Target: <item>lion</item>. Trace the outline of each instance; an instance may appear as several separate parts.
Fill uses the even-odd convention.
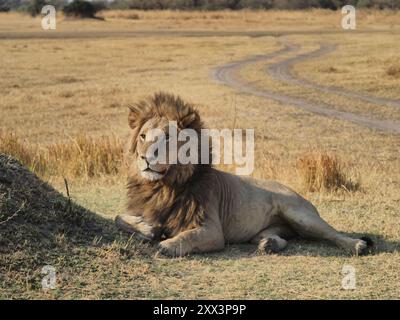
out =
[[[168,256],[176,257],[194,253],[201,253],[222,250],[226,244],[249,243],[257,244],[260,251],[264,253],[278,253],[286,247],[289,240],[295,237],[304,237],[329,241],[353,255],[365,255],[373,243],[368,237],[354,238],[340,233],[321,218],[316,208],[308,201],[291,189],[277,182],[238,176],[215,169],[211,164],[203,163],[155,163],[149,159],[148,149],[154,142],[154,137],[147,139],[149,134],[159,129],[168,145],[168,125],[170,121],[176,121],[178,130],[191,129],[200,135],[200,131],[204,126],[194,105],[173,94],[159,92],[136,103],[130,107],[128,119],[132,134],[129,142],[126,159],[129,166],[127,212],[116,217],[115,222],[117,227],[138,237],[143,240],[158,244],[159,252]]]

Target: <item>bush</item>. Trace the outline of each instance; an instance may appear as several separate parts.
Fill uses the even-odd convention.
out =
[[[327,191],[334,191],[340,189],[344,189],[348,191],[354,191],[360,188],[359,183],[352,181],[344,164],[337,157],[324,152],[311,152],[313,153],[308,153],[299,158],[297,162],[297,168],[304,187],[308,191],[312,192]]]
[[[92,3],[96,10],[96,12],[104,10],[107,10],[109,7],[107,1],[94,1],[90,2]]]
[[[400,78],[400,66],[396,65],[391,65],[388,69],[387,67],[386,74],[388,75],[395,78]]]
[[[0,0],[0,12],[6,12],[10,11],[11,8],[9,3],[8,2],[4,0]]]
[[[95,18],[95,14],[100,10],[92,3],[87,1],[79,0],[74,0],[73,2],[67,5],[63,8],[63,13],[67,16],[81,18]]]
[[[322,8],[335,10],[339,10],[345,5],[351,5],[359,7],[371,7],[383,9],[386,8],[395,9],[400,7],[400,0],[116,0],[110,3],[110,8],[121,9],[128,9],[151,10],[156,9],[161,10],[168,9],[191,10],[195,9],[206,10],[218,10],[227,9],[234,10],[247,8],[256,9],[287,9],[292,10],[312,8]]]
[[[321,8],[334,10],[338,9],[338,7],[337,3],[333,0],[319,0],[319,4]]]
[[[0,154],[4,153],[17,159],[35,173],[42,177],[59,176],[67,177],[73,179],[80,177],[86,179],[106,175],[115,175],[120,173],[124,170],[123,159],[124,144],[117,136],[106,136],[95,138],[82,134],[69,141],[50,144],[45,147],[40,147],[21,139],[13,133],[3,132],[0,131]]]
[[[48,4],[47,3],[45,0],[33,0],[30,5],[29,5],[27,9],[30,15],[33,17],[38,16],[36,15],[41,14],[41,11],[44,6]]]

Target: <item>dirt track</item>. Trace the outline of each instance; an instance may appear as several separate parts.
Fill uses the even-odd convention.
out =
[[[367,115],[361,115],[345,111],[335,110],[333,105],[319,102],[313,102],[303,98],[298,98],[255,86],[237,75],[238,71],[248,65],[277,57],[287,53],[296,53],[302,46],[286,43],[284,48],[267,55],[257,55],[216,68],[211,74],[214,79],[239,91],[263,97],[294,106],[324,116],[349,121],[373,129],[389,133],[400,134],[400,123],[389,119],[385,120],[375,119]],[[200,31],[156,30],[113,31],[105,30],[103,31],[83,31],[79,32],[69,31],[63,31],[51,32],[47,31],[33,32],[0,32],[0,40],[33,39],[65,39],[121,37],[146,37],[150,36],[173,37],[244,36],[253,37],[273,36],[278,37],[296,34],[321,34],[321,32],[313,30],[303,31],[284,31],[280,32],[266,31],[212,31],[208,30]],[[322,92],[340,95],[352,99],[356,99],[379,105],[400,108],[400,101],[398,100],[375,97],[364,94],[335,87],[323,86],[295,76],[291,72],[291,68],[294,64],[328,54],[335,50],[335,46],[327,44],[321,44],[320,48],[310,53],[296,55],[296,56],[270,65],[266,71],[273,79]],[[390,31],[374,30],[363,30],[356,33],[381,33]],[[323,34],[336,34],[340,31],[324,31]]]
[[[240,69],[257,62],[266,61],[284,54],[297,52],[301,47],[298,45],[287,43],[284,48],[267,55],[261,55],[250,57],[246,59],[227,64],[217,68],[212,71],[212,77],[219,82],[234,88],[239,91],[263,97],[287,104],[321,115],[348,121],[370,128],[390,133],[400,134],[400,123],[390,120],[382,120],[371,118],[365,115],[361,115],[349,112],[337,110],[330,104],[309,101],[305,99],[295,97],[272,91],[265,88],[259,88],[238,76]],[[358,99],[379,105],[384,105],[394,107],[400,107],[400,101],[370,96],[362,93],[350,91],[339,88],[318,85],[307,80],[295,77],[291,72],[290,68],[296,63],[315,58],[333,52],[337,47],[327,44],[321,44],[320,48],[311,52],[297,55],[293,57],[270,65],[267,69],[267,73],[276,80],[308,88],[318,91],[332,93],[354,99]]]

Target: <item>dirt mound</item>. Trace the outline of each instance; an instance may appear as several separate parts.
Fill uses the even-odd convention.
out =
[[[67,287],[71,280],[80,282],[72,291],[78,290],[84,274],[86,278],[95,278],[106,275],[113,265],[119,266],[120,261],[142,256],[138,242],[132,241],[128,236],[117,231],[112,220],[103,218],[71,201],[35,175],[10,156],[0,154],[0,298],[18,298],[41,297],[43,293],[41,286],[42,274],[42,268],[47,265],[54,266],[58,271],[62,270],[62,279],[57,283],[60,288]]]
[[[73,203],[45,182],[41,180],[18,162],[9,156],[1,154],[0,159],[0,253],[14,252],[19,250],[44,249],[50,250],[56,246],[57,236],[68,237],[70,244],[80,244],[92,241],[95,236],[106,236],[110,234],[110,224],[93,213]]]

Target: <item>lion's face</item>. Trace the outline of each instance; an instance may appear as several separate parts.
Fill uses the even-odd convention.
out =
[[[133,131],[130,149],[129,164],[133,170],[133,174],[138,178],[147,181],[157,181],[162,180],[171,184],[184,182],[192,175],[195,170],[196,164],[190,163],[182,163],[179,154],[179,150],[186,142],[176,138],[182,130],[189,129],[197,135],[200,131],[201,127],[201,122],[197,112],[193,109],[191,105],[185,104],[178,98],[171,95],[161,93],[140,102],[130,107],[129,124]]]
[[[162,179],[168,172],[171,166],[168,161],[169,138],[168,129],[168,120],[164,118],[159,118],[155,119],[151,119],[146,122],[138,132],[137,145],[136,149],[137,153],[136,157],[137,165],[141,177],[147,180],[154,181]],[[156,151],[152,152],[152,148],[156,143],[163,143],[166,147],[166,161],[157,161],[157,158],[160,154]]]
[[[136,151],[137,152],[136,156],[137,166],[141,177],[150,181],[156,181],[161,179],[172,171],[180,171],[189,165],[182,164],[178,155],[180,149],[185,142],[176,139],[182,129],[185,129],[174,125],[166,117],[159,118],[158,117],[149,120],[141,127],[138,133]]]

